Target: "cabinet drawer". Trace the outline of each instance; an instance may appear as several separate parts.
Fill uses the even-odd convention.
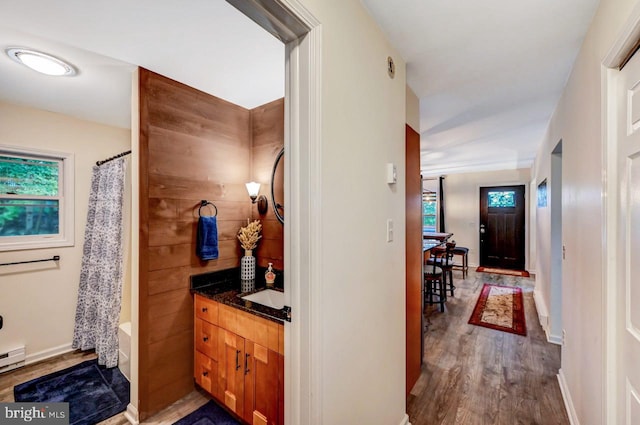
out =
[[[194,341],[196,350],[215,360],[218,360],[218,327],[202,319],[196,318],[195,323],[195,328]]]
[[[196,294],[195,299],[195,312],[196,318],[199,318],[216,325],[218,324],[218,308],[219,304],[214,301]]]
[[[196,351],[195,354],[195,360],[194,377],[197,384],[210,394],[216,394],[216,386],[218,370],[217,369],[217,362],[210,358],[200,352]]]

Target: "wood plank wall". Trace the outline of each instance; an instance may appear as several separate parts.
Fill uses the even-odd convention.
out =
[[[139,80],[140,118],[140,237],[139,306],[139,394],[138,406],[141,422],[193,390],[193,298],[189,290],[189,276],[238,266],[242,251],[236,237],[238,229],[257,213],[246,192],[245,183],[251,180],[252,156],[256,161],[255,171],[269,168],[269,176],[262,182],[267,192],[273,160],[269,155],[283,145],[284,116],[282,100],[257,108],[253,112],[141,68]],[[203,198],[213,202],[218,210],[219,259],[202,262],[195,254],[198,209]],[[282,261],[282,231],[272,212],[265,217],[264,234],[260,249],[271,258]],[[203,214],[212,215],[212,207],[204,207]],[[259,129],[252,130],[253,115]],[[252,148],[254,133],[259,144]]]
[[[267,267],[269,262],[273,263],[273,267],[280,270],[284,268],[283,225],[276,219],[271,201],[270,186],[271,176],[274,163],[276,157],[284,145],[284,99],[279,99],[251,110],[252,130],[253,141],[252,146],[252,180],[261,183],[260,194],[266,196],[269,201],[268,212],[264,215],[258,215],[257,206],[253,204],[252,213],[252,218],[261,220],[263,227],[262,238],[256,251],[257,265]],[[280,203],[284,203],[283,166],[282,159],[275,180],[276,184],[275,188],[276,198]]]
[[[241,251],[236,237],[237,231],[251,214],[251,204],[244,186],[250,176],[251,137],[250,111],[141,68],[140,77],[140,272],[139,413],[143,420],[193,390],[193,300],[189,290],[189,275],[239,266]],[[202,261],[195,255],[198,208],[202,199],[214,202],[218,210],[219,256],[218,260]],[[205,207],[203,213],[212,214],[211,207]]]

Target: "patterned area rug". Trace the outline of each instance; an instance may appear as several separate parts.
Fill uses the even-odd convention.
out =
[[[526,336],[526,327],[523,303],[523,297],[521,288],[488,284],[484,284],[477,302],[470,319],[468,323],[493,329],[517,334]]]
[[[491,273],[506,275],[525,277],[530,277],[529,272],[522,270],[514,270],[495,268],[479,266],[476,270],[476,272]]]
[[[16,402],[69,402],[69,425],[92,425],[111,417],[125,410],[130,400],[130,384],[117,367],[111,368],[106,368],[97,364],[97,360],[89,360],[63,370],[14,386],[14,397]]]

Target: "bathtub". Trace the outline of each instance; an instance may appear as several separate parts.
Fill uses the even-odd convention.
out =
[[[130,363],[131,341],[131,324],[129,321],[124,323],[120,324],[118,332],[119,350],[119,357],[118,366],[120,370],[130,382]]]

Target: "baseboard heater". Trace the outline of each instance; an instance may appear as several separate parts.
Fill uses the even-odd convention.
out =
[[[4,353],[0,353],[0,373],[6,372],[24,366],[26,354],[25,347],[23,346],[10,351]]]

